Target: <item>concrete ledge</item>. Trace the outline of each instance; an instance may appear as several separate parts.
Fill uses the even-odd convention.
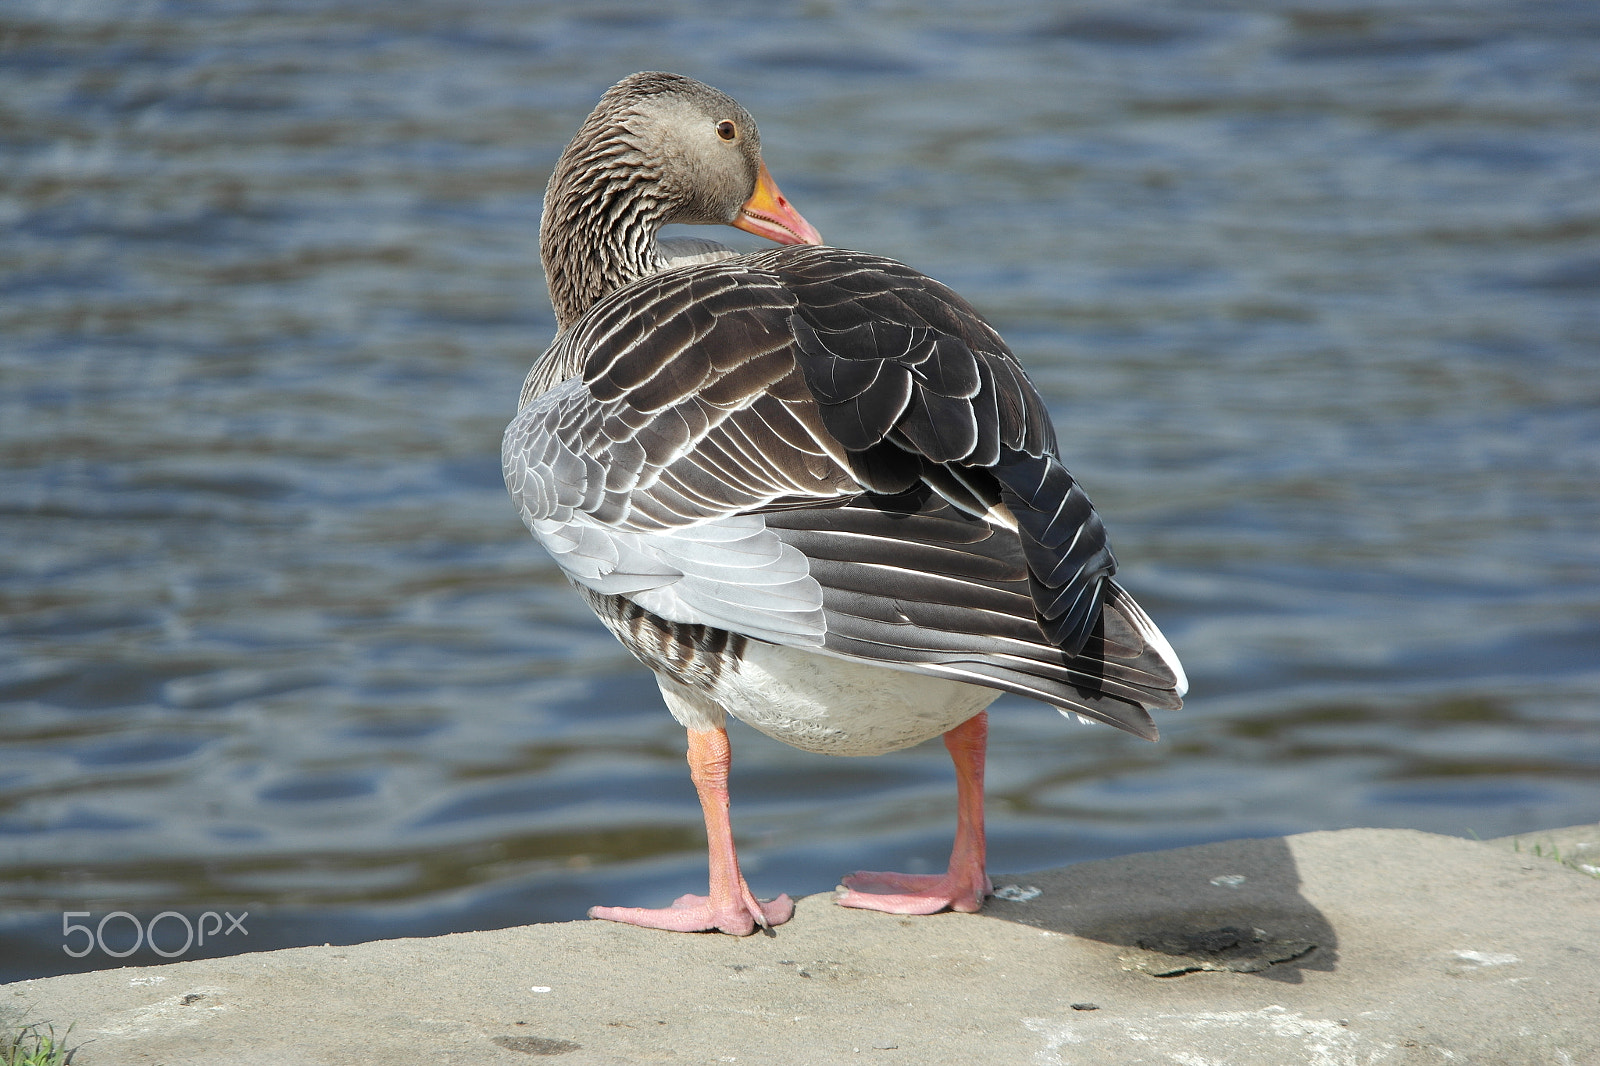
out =
[[[986,1063],[1254,1066],[1481,1063],[1508,1066],[1600,1064],[1600,879],[1529,850],[1546,837],[1568,855],[1600,840],[1600,827],[1581,827],[1491,845],[1403,830],[1352,830],[1220,843],[996,879],[1005,893],[981,914],[904,918],[835,908],[826,894],[801,900],[795,919],[772,938],[667,934],[590,921],[329,948],[305,948],[20,982],[0,988],[0,1004],[73,1031],[76,1065],[516,1063],[550,1057],[570,1066],[674,1062],[828,1066],[835,1063],[961,1064]]]

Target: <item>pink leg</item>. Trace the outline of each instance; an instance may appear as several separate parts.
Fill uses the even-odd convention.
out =
[[[765,930],[788,921],[793,914],[794,902],[785,894],[765,904],[755,899],[739,869],[731,830],[727,781],[732,752],[725,729],[688,732],[688,762],[704,813],[708,839],[710,880],[708,896],[683,895],[667,908],[592,907],[587,914],[592,917],[652,928],[684,932],[717,930],[741,936],[751,934],[758,926]]]
[[[986,873],[986,849],[984,819],[984,765],[987,731],[987,715],[984,711],[943,736],[956,768],[958,796],[958,823],[948,871],[943,875],[917,875],[887,872],[858,872],[843,879],[846,892],[836,900],[842,906],[904,914],[931,914],[947,909],[969,913],[978,911],[992,887]]]

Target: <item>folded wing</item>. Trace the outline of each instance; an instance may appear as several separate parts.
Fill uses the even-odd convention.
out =
[[[1150,737],[1155,731],[1144,708],[1179,706],[1184,684],[1176,658],[1147,617],[1110,578],[1116,569],[1099,517],[1060,461],[1045,405],[1002,340],[958,295],[898,262],[835,249],[796,247],[671,270],[634,283],[601,301],[536,367],[502,448],[507,483],[528,525],[572,580],[603,595],[621,595],[666,619],[1019,692]]]

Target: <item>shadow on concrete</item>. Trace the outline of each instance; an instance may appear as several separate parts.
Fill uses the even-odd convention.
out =
[[[1210,970],[1252,973],[1271,980],[1298,983],[1303,969],[1334,971],[1338,963],[1338,937],[1325,915],[1300,894],[1301,881],[1296,863],[1284,838],[1231,841],[1105,860],[1025,875],[994,875],[996,896],[984,905],[986,916],[1116,945],[1127,968],[1166,978]]]

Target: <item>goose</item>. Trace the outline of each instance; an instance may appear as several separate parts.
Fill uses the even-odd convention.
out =
[[[989,703],[1013,692],[1154,741],[1151,711],[1179,709],[1188,684],[1170,643],[1119,583],[1103,523],[1061,460],[1047,407],[1001,336],[952,289],[893,259],[823,245],[819,232],[786,200],[762,161],[757,123],[732,97],[683,75],[643,71],[607,89],[554,166],[538,237],[558,334],[529,372],[501,452],[506,484],[524,523],[608,630],[655,675],[667,710],[688,731],[687,758],[708,831],[709,889],[661,908],[593,907],[590,917],[664,930],[768,934],[794,914],[790,896],[758,901],[739,868],[729,817],[727,715],[802,750],[844,756],[880,755],[942,736],[956,770],[958,815],[952,857],[943,875],[859,872],[843,879],[839,905],[902,914],[978,911],[993,888],[986,872],[983,785]],[[772,240],[778,247],[742,255],[713,241],[657,239],[664,223],[725,224]]]

